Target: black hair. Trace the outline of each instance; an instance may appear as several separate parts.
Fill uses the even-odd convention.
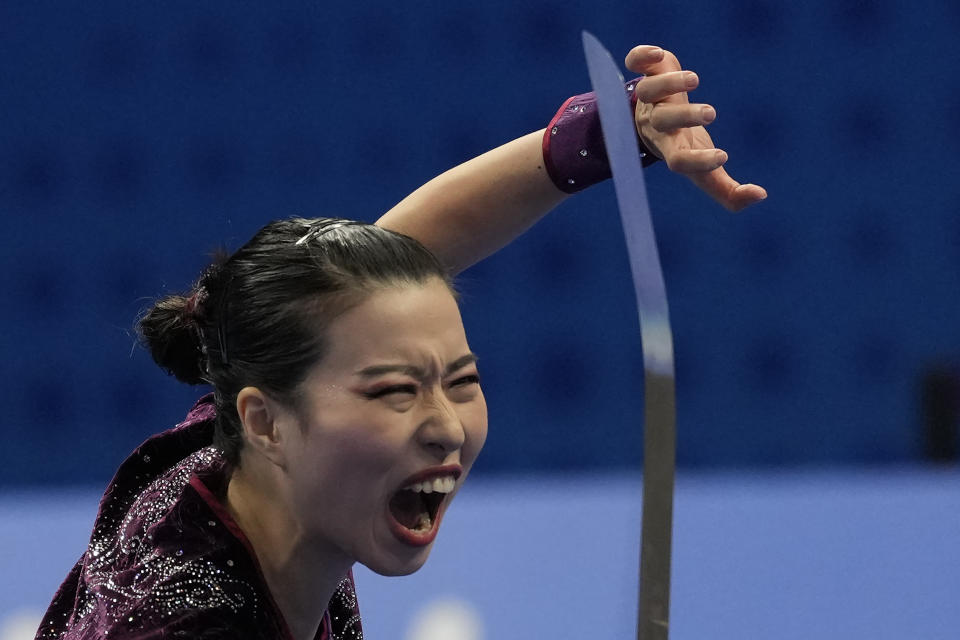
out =
[[[246,386],[256,386],[277,399],[295,407],[297,387],[327,352],[326,329],[330,322],[382,286],[410,283],[421,284],[438,277],[453,291],[449,275],[437,258],[413,238],[373,225],[337,218],[291,219],[270,222],[233,254],[220,253],[186,295],[171,295],[158,300],[138,321],[138,334],[158,365],[184,383],[213,385],[217,417],[214,443],[231,463],[238,466],[243,442],[240,420],[236,410],[236,394]]]

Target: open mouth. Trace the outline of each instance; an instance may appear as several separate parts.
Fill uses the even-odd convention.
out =
[[[435,469],[426,477],[422,474],[417,474],[421,479],[415,477],[393,495],[388,503],[392,530],[401,541],[414,546],[422,546],[430,543],[434,539],[449,495],[454,491],[460,470],[458,465],[455,469]]]
[[[431,529],[438,513],[440,506],[446,495],[438,493],[427,494],[420,492],[415,492],[409,489],[403,489],[396,493],[390,502],[391,513],[398,522],[406,528],[419,533],[424,533]]]

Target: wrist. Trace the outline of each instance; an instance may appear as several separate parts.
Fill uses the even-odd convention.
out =
[[[574,96],[565,101],[546,128],[542,142],[543,158],[547,172],[555,186],[564,193],[573,194],[612,176],[607,156],[594,92]],[[643,166],[648,166],[660,159],[651,153],[637,135],[637,142]],[[637,99],[634,90],[637,79],[625,83],[625,90],[630,98],[631,109],[635,109]]]

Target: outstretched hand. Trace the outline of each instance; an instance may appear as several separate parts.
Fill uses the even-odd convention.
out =
[[[630,50],[624,63],[629,70],[646,75],[636,86],[637,103],[635,113],[637,131],[647,148],[665,161],[670,170],[685,175],[702,190],[730,211],[738,211],[767,197],[766,189],[754,184],[741,184],[728,175],[723,166],[728,158],[727,152],[716,148],[705,127],[716,119],[716,112],[711,105],[689,103],[687,92],[697,87],[699,80],[696,74],[682,69],[675,55],[658,47],[642,45]]]

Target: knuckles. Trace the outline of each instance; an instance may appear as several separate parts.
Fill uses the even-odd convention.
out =
[[[661,62],[669,67],[669,70],[680,70],[681,68],[679,61],[675,54],[668,50],[664,49],[664,56]]]
[[[666,71],[681,69],[677,56],[670,51],[661,47],[663,54],[661,59],[653,61],[648,58],[650,47],[656,45],[638,45],[629,51],[624,60],[625,66],[633,71],[643,71],[643,67],[654,64],[667,66]]]

